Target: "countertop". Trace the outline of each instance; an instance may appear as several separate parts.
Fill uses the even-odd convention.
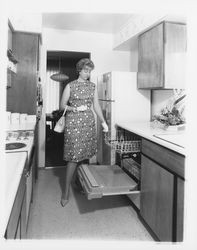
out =
[[[184,155],[186,154],[185,149],[185,145],[181,142],[185,141],[185,132],[183,131],[167,131],[163,129],[157,128],[153,128],[153,125],[149,122],[118,122],[116,125],[136,134],[144,138],[145,138],[172,150],[183,155]],[[182,145],[177,146],[177,138],[178,138]],[[167,140],[161,139],[157,137],[154,135],[163,137],[163,138],[167,137]],[[170,138],[171,143],[168,141],[166,141]]]
[[[27,157],[27,152],[14,152],[12,153],[6,153],[5,156],[5,177],[4,188],[5,188],[4,192],[5,198],[4,215],[3,231],[5,232],[9,219],[14,202],[15,198],[23,171]]]

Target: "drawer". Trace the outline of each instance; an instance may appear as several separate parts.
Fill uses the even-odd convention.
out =
[[[142,139],[142,153],[161,165],[170,171],[183,178],[184,178],[185,174],[185,158],[184,156],[173,151],[169,149],[150,141],[145,139]]]

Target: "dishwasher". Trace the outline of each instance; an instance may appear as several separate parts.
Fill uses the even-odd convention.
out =
[[[85,194],[88,200],[105,197],[103,196],[120,195],[139,196],[140,192],[140,162],[138,162],[133,159],[140,158],[141,145],[141,140],[132,140],[125,138],[122,134],[117,132],[114,139],[110,133],[105,133],[105,143],[114,150],[120,163],[113,165],[106,165],[84,164],[80,165],[77,171],[79,180]]]

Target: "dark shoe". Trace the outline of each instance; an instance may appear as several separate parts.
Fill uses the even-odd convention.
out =
[[[65,199],[61,198],[60,204],[61,204],[63,208],[69,201],[69,199]]]

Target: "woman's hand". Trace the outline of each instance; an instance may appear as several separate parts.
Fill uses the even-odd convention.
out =
[[[107,122],[102,122],[103,132],[108,132],[109,131],[108,126],[106,123]]]
[[[77,111],[83,111],[87,110],[87,105],[82,105],[78,107],[77,106]]]

